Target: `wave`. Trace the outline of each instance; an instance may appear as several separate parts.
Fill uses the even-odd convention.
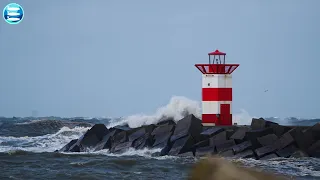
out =
[[[77,118],[73,120],[69,119],[53,120],[48,120],[44,119],[38,120],[28,120],[22,121],[14,120],[13,123],[8,120],[0,122],[0,152],[15,150],[22,150],[34,152],[51,152],[61,148],[70,141],[79,137],[95,123],[104,123],[108,128],[120,125],[127,125],[132,128],[140,127],[144,125],[155,124],[164,120],[171,119],[175,121],[178,121],[188,114],[193,114],[197,117],[201,118],[201,109],[200,102],[180,96],[174,96],[170,99],[168,104],[156,110],[154,114],[149,115],[143,114],[138,114],[119,119],[119,118],[110,119],[98,118],[91,119]],[[240,125],[249,125],[253,117],[245,109],[239,109],[241,110],[233,114],[233,122],[234,122]],[[282,120],[275,117],[269,119],[276,122],[289,123],[297,122],[306,123],[305,120],[288,119]],[[315,119],[306,122],[320,122],[320,120]]]
[[[66,127],[62,127],[57,133],[44,135],[42,136],[31,137],[27,136],[23,137],[3,136],[0,136],[0,152],[5,152],[16,151],[23,150],[21,151],[40,152],[52,152],[63,147],[63,146],[69,142],[73,139],[76,139],[84,133],[90,128],[88,127],[76,127],[72,128]]]

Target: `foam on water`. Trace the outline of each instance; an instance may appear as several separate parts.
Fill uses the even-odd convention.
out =
[[[52,152],[63,147],[63,146],[69,142],[73,139],[76,139],[88,130],[89,128],[80,127],[76,127],[71,129],[67,127],[62,127],[57,133],[53,134],[48,134],[43,136],[29,137],[22,137],[0,136],[0,152],[3,152],[19,150],[34,152]]]
[[[245,166],[249,167],[265,169],[268,169],[278,173],[283,174],[290,176],[301,176],[299,177],[307,176],[320,177],[320,169],[315,169],[315,167],[319,168],[320,166],[320,160],[315,158],[274,158],[276,159],[265,160],[243,159],[237,159],[233,161],[242,162]]]

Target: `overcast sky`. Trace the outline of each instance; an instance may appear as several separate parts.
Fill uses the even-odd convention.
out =
[[[320,0],[270,0],[266,1],[248,0],[222,0],[218,1],[208,0],[197,1],[191,0],[163,0],[159,1],[141,0],[112,1],[108,0],[75,0],[71,1],[61,0],[15,0],[24,7],[25,15],[24,19],[19,25],[10,25],[0,18],[0,116],[29,116],[33,110],[37,110],[40,116],[52,115],[59,116],[123,116],[139,113],[151,113],[168,102],[173,95],[184,96],[197,101],[201,101],[201,73],[193,65],[207,62],[207,53],[217,48],[227,53],[227,62],[241,64],[233,74],[233,113],[243,109],[254,115],[263,116],[277,116],[281,117],[296,116],[309,118],[320,117],[319,103],[320,99],[319,61],[320,43]],[[0,8],[4,7],[11,1],[0,0]]]

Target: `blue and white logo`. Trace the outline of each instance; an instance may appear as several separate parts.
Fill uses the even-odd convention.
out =
[[[3,17],[6,22],[10,24],[16,24],[20,23],[23,19],[24,15],[24,11],[22,7],[18,4],[14,3],[9,3],[3,10]]]

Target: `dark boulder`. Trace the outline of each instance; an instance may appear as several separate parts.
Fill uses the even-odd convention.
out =
[[[70,151],[77,152],[77,151],[75,150],[80,149],[81,153],[83,151],[87,151],[88,149],[93,148],[103,139],[103,137],[109,133],[109,131],[104,124],[96,124],[83,135],[78,139],[76,143],[75,143],[70,147]]]
[[[178,154],[179,157],[194,157],[194,153],[192,152],[185,152],[187,153]]]
[[[201,147],[205,147],[210,145],[210,140],[208,139],[201,141],[195,144],[194,145],[194,149],[200,148]]]
[[[154,136],[154,140],[155,140],[152,146],[154,148],[163,148],[169,144],[171,135],[171,132],[168,132],[168,134],[159,134]]]
[[[227,137],[226,133],[227,135],[226,131],[224,131],[210,138],[209,139],[209,143],[211,146],[215,146],[218,142],[227,141]]]
[[[274,144],[278,139],[278,137],[274,134],[270,134],[260,137],[258,137],[257,140],[261,146],[265,146]]]
[[[291,128],[277,124],[269,124],[269,127],[273,129],[274,134],[278,137],[282,136],[284,133],[288,132]]]
[[[112,153],[122,153],[126,151],[132,146],[133,142],[131,141],[127,142],[124,142],[116,145],[111,148],[110,151]]]
[[[310,128],[298,127],[296,127],[287,132],[288,133],[289,133],[294,140],[297,145],[301,150],[305,151],[310,147],[313,142],[314,144],[314,140],[312,132]]]
[[[261,158],[262,157],[276,152],[277,149],[272,145],[267,145],[269,146],[264,146],[255,150],[255,152],[258,158]]]
[[[284,148],[294,143],[295,141],[290,132],[291,130],[289,131],[283,135],[274,143],[274,147],[279,150]]]
[[[244,151],[252,148],[252,144],[251,141],[247,141],[243,142],[239,144],[232,147],[232,151],[233,150],[235,154],[237,154]]]
[[[115,145],[123,143],[127,141],[128,141],[128,132],[126,131],[122,131],[118,133],[113,136],[112,137],[112,144]]]
[[[234,156],[234,152],[231,150],[225,150],[227,151],[220,152],[219,155],[223,157],[233,157]]]
[[[313,126],[311,128],[314,140],[315,139],[316,140],[320,140],[320,123],[318,123]]]
[[[242,152],[235,155],[236,158],[255,158],[255,155],[253,150],[249,149],[247,150]]]
[[[221,151],[226,151],[232,149],[232,147],[236,145],[235,141],[232,139],[224,141],[216,141],[214,144],[218,153],[223,152]]]
[[[155,125],[147,125],[149,126],[145,126],[138,128],[137,129],[137,130],[130,135],[128,136],[128,140],[131,141],[133,141],[143,136],[148,133],[152,133],[153,129],[154,131]]]
[[[212,127],[208,128],[201,132],[200,136],[201,140],[205,140],[213,136],[222,132],[223,130],[224,132],[224,129],[220,127]]]
[[[193,137],[191,135],[187,135],[189,136],[186,136],[182,138],[176,140],[173,144],[171,148],[171,149],[168,154],[171,155],[176,155],[191,151],[193,151],[194,141]]]
[[[269,127],[273,125],[277,125],[278,124],[270,121],[267,121],[262,118],[256,119],[257,118],[253,118],[251,124],[251,129],[254,130],[263,129]]]
[[[198,142],[200,139],[200,134],[202,131],[202,125],[201,120],[197,118],[193,115],[191,114],[178,121],[175,128],[173,135],[171,137],[170,141],[173,142],[178,139],[186,136],[191,135],[194,140],[194,141]]]
[[[292,154],[290,157],[291,158],[298,158],[309,157],[309,155],[305,152],[301,150],[298,150],[293,153]]]
[[[151,135],[153,135],[154,142],[152,146],[154,148],[164,148],[162,155],[166,155],[168,152],[168,148],[170,151],[171,146],[170,141],[171,136],[175,128],[175,126],[173,125],[163,125],[159,126],[152,131]]]
[[[150,133],[147,133],[137,139],[133,141],[133,143],[132,147],[136,149],[140,149],[147,148],[151,147],[153,143],[153,138]]]
[[[72,140],[58,151],[59,152],[65,152],[69,151],[70,147],[76,143],[78,139],[74,139]]]
[[[235,132],[235,133],[229,138],[234,140],[238,143],[240,143],[246,140],[246,133],[251,129],[248,127],[239,127]]]
[[[215,150],[215,147],[209,145],[209,146],[200,147],[196,149],[195,154],[197,157],[201,157],[214,154]]]
[[[278,158],[277,154],[274,153],[267,155],[259,159],[262,160],[267,160],[271,159]]]
[[[109,149],[111,148],[112,138],[115,134],[119,132],[120,131],[116,129],[112,129],[114,130],[111,130],[108,134],[104,136],[102,140],[95,146],[94,151],[98,151],[104,149]]]
[[[172,132],[174,131],[175,127],[174,125],[162,125],[157,127],[152,131],[151,135],[155,135],[160,134]]]
[[[294,145],[290,145],[282,149],[277,151],[276,154],[280,157],[289,158],[297,149],[298,148]]]
[[[172,119],[166,119],[168,120],[161,121],[158,123],[157,124],[158,126],[163,125],[176,125],[175,121]]]
[[[260,143],[258,142],[257,138],[263,136],[273,133],[273,129],[271,128],[262,128],[264,129],[251,130],[247,131],[246,134],[246,139],[251,141],[252,145],[253,145],[254,149],[261,147]]]
[[[320,158],[320,140],[319,140],[316,142],[308,148],[308,154],[312,157]]]

